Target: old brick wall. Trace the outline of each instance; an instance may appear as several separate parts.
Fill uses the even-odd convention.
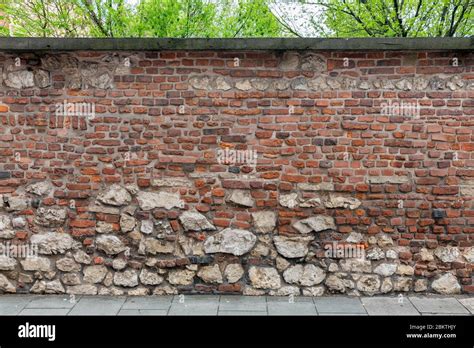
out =
[[[474,62],[472,52],[390,51],[304,51],[154,51],[1,53],[2,78],[0,90],[0,239],[4,250],[0,258],[0,289],[4,292],[35,293],[108,294],[228,293],[317,296],[334,293],[357,295],[406,292],[473,293],[472,279],[474,216]],[[38,256],[12,255],[12,244],[30,247]]]

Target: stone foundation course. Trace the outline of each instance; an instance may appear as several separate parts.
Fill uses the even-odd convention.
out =
[[[356,49],[234,49],[229,49],[77,50],[29,50],[2,49],[0,55],[0,293],[111,295],[161,295],[203,293],[218,294],[319,296],[332,294],[369,295],[404,293],[472,294],[474,211],[474,59],[472,50],[432,50],[409,47],[398,50]]]

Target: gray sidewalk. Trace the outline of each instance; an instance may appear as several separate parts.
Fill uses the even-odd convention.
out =
[[[62,295],[0,295],[0,315],[154,315],[164,316],[169,315],[257,315],[265,316],[270,315],[376,315],[472,315],[474,311],[474,297],[462,296],[451,297],[433,296],[413,296],[403,297],[403,302],[397,297],[348,297],[342,296],[320,297],[279,297],[261,296],[257,297],[241,296],[195,295],[188,295],[144,297],[76,296]]]

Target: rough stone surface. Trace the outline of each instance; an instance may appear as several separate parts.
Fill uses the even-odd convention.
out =
[[[40,207],[37,211],[34,221],[35,224],[46,227],[52,227],[59,226],[63,225],[66,219],[67,213],[65,209],[61,209],[47,208]]]
[[[1,290],[7,293],[15,293],[16,291],[16,287],[7,277],[2,274],[0,274],[0,290]]]
[[[100,283],[104,280],[106,275],[107,275],[107,269],[105,266],[101,265],[92,265],[94,266],[89,266],[84,268],[84,276],[83,278],[84,282],[89,283]]]
[[[455,294],[456,294],[460,293],[461,289],[461,287],[458,282],[456,277],[450,273],[445,273],[436,279],[432,282],[431,286],[435,292],[446,295]]]
[[[96,245],[98,249],[104,252],[109,255],[115,255],[120,253],[127,249],[126,248],[122,242],[117,236],[111,235],[101,235],[97,237],[96,241]]]
[[[7,271],[15,269],[17,262],[15,258],[10,257],[6,255],[0,255],[0,270],[5,271]]]
[[[22,268],[26,271],[38,271],[47,272],[52,270],[52,264],[51,260],[45,257],[29,257],[22,260],[20,261]]]
[[[277,289],[281,287],[281,280],[279,275],[276,269],[267,267],[258,267],[252,266],[249,271],[249,276],[252,286],[257,289]]]
[[[206,253],[225,253],[232,254],[238,256],[243,255],[251,250],[255,244],[257,239],[255,235],[249,231],[238,229],[234,229],[228,228],[214,235],[207,238],[204,244],[204,249]]]
[[[185,231],[198,231],[215,230],[216,228],[209,222],[205,216],[195,211],[186,211],[180,215],[179,219]]]
[[[211,266],[205,266],[200,269],[197,274],[197,276],[203,280],[204,282],[214,284],[219,284],[223,282],[223,277],[219,267],[216,263],[215,265]]]
[[[126,189],[119,185],[114,184],[110,186],[107,190],[101,193],[97,198],[98,201],[102,203],[107,205],[118,206],[122,206],[130,203],[132,198],[130,194]]]
[[[314,265],[310,264],[305,265],[297,264],[299,265],[292,266],[285,270],[283,276],[286,282],[292,284],[299,284],[303,286],[313,286],[321,283],[324,279],[326,274],[322,269]]]
[[[151,192],[139,192],[137,195],[138,202],[141,209],[147,211],[151,210],[155,208],[164,208],[169,210],[173,208],[184,208],[184,201],[181,200],[179,194],[177,193],[161,192],[157,193]]]
[[[330,229],[336,229],[336,226],[334,220],[331,216],[324,216],[320,215],[318,216],[312,217],[305,219],[299,221],[292,226],[301,233],[306,234],[313,231],[315,232],[319,232]]]
[[[46,181],[41,181],[43,182],[39,182],[33,183],[29,185],[25,188],[25,191],[39,196],[43,196],[48,195],[53,189],[52,184]]]
[[[69,250],[79,248],[79,243],[73,240],[71,236],[64,233],[49,232],[41,234],[36,234],[31,236],[30,240],[32,244],[36,244],[38,248],[38,252],[41,254],[62,254]]]
[[[300,237],[294,236],[296,237],[282,236],[275,236],[274,239],[275,246],[278,252],[283,256],[289,258],[293,258],[304,257],[308,253],[309,249],[308,244],[314,239],[311,237]]]
[[[195,271],[184,269],[186,270],[173,270],[169,272],[168,276],[168,280],[170,284],[175,285],[189,285],[193,283],[193,280],[195,275]]]
[[[226,266],[224,273],[224,278],[226,282],[231,283],[235,283],[239,281],[243,276],[244,275],[244,271],[243,267],[239,264],[230,264]]]
[[[139,278],[141,283],[145,285],[158,285],[162,283],[164,279],[164,278],[157,273],[155,272],[149,271],[148,269],[144,268],[140,273]]]
[[[132,270],[127,270],[123,272],[116,272],[114,275],[113,281],[115,285],[119,286],[128,287],[134,287],[138,285],[138,275],[136,271]]]
[[[246,190],[233,190],[227,198],[227,202],[235,203],[235,204],[246,207],[253,207],[255,202],[250,193],[250,191]]]
[[[262,233],[269,233],[273,231],[275,229],[277,221],[277,217],[275,212],[269,211],[259,211],[261,212],[256,212],[252,213],[253,224],[255,232]]]

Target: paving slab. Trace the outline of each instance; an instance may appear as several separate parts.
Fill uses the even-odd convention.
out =
[[[126,299],[125,297],[92,297],[82,297],[67,315],[117,315],[119,311],[124,303]]]
[[[470,311],[471,314],[474,314],[474,297],[470,298],[462,298],[457,300],[466,308],[466,309]]]
[[[69,308],[25,308],[18,314],[21,316],[64,316],[68,314],[69,313],[71,309]]]
[[[266,311],[219,311],[218,314],[218,316],[266,316],[268,315]]]
[[[172,304],[173,303],[185,303],[219,303],[219,296],[217,295],[188,295],[182,294],[184,295],[177,295],[173,296]]]
[[[270,302],[268,305],[268,315],[278,315],[299,316],[316,315],[318,314],[315,307],[314,303],[310,302],[303,303],[303,302],[298,303]]]
[[[166,316],[168,313],[168,309],[121,309],[118,314],[120,316]]]
[[[352,314],[366,314],[366,311],[361,303],[360,298],[354,297],[314,297],[313,300],[316,307],[317,312],[322,315],[330,315],[339,313]]]
[[[137,310],[141,309],[154,310],[168,310],[171,305],[174,296],[165,296],[161,297],[155,296],[157,297],[128,297],[122,307],[122,310]]]
[[[79,296],[73,298],[69,296],[35,296],[26,306],[26,308],[72,308],[81,297]]]
[[[454,298],[442,298],[436,297],[432,298],[426,297],[410,297],[409,299],[420,313],[425,314],[469,314],[469,311],[460,303]]]
[[[218,303],[212,302],[203,302],[201,303],[173,303],[169,310],[168,315],[181,315],[185,316],[204,315],[208,316],[211,315],[217,315],[218,311]]]
[[[18,315],[35,296],[29,295],[0,295],[0,315]]]
[[[219,310],[228,311],[267,311],[267,306],[266,297],[264,296],[259,297],[255,296],[231,296],[225,295],[220,297]]]
[[[270,303],[309,303],[313,304],[313,299],[312,297],[302,296],[292,296],[294,297],[286,296],[267,296],[265,301],[269,304]]]
[[[399,303],[398,297],[365,297],[360,299],[369,315],[384,315],[395,316],[399,315],[416,316],[420,315],[420,314],[409,300],[405,297],[402,303]]]

